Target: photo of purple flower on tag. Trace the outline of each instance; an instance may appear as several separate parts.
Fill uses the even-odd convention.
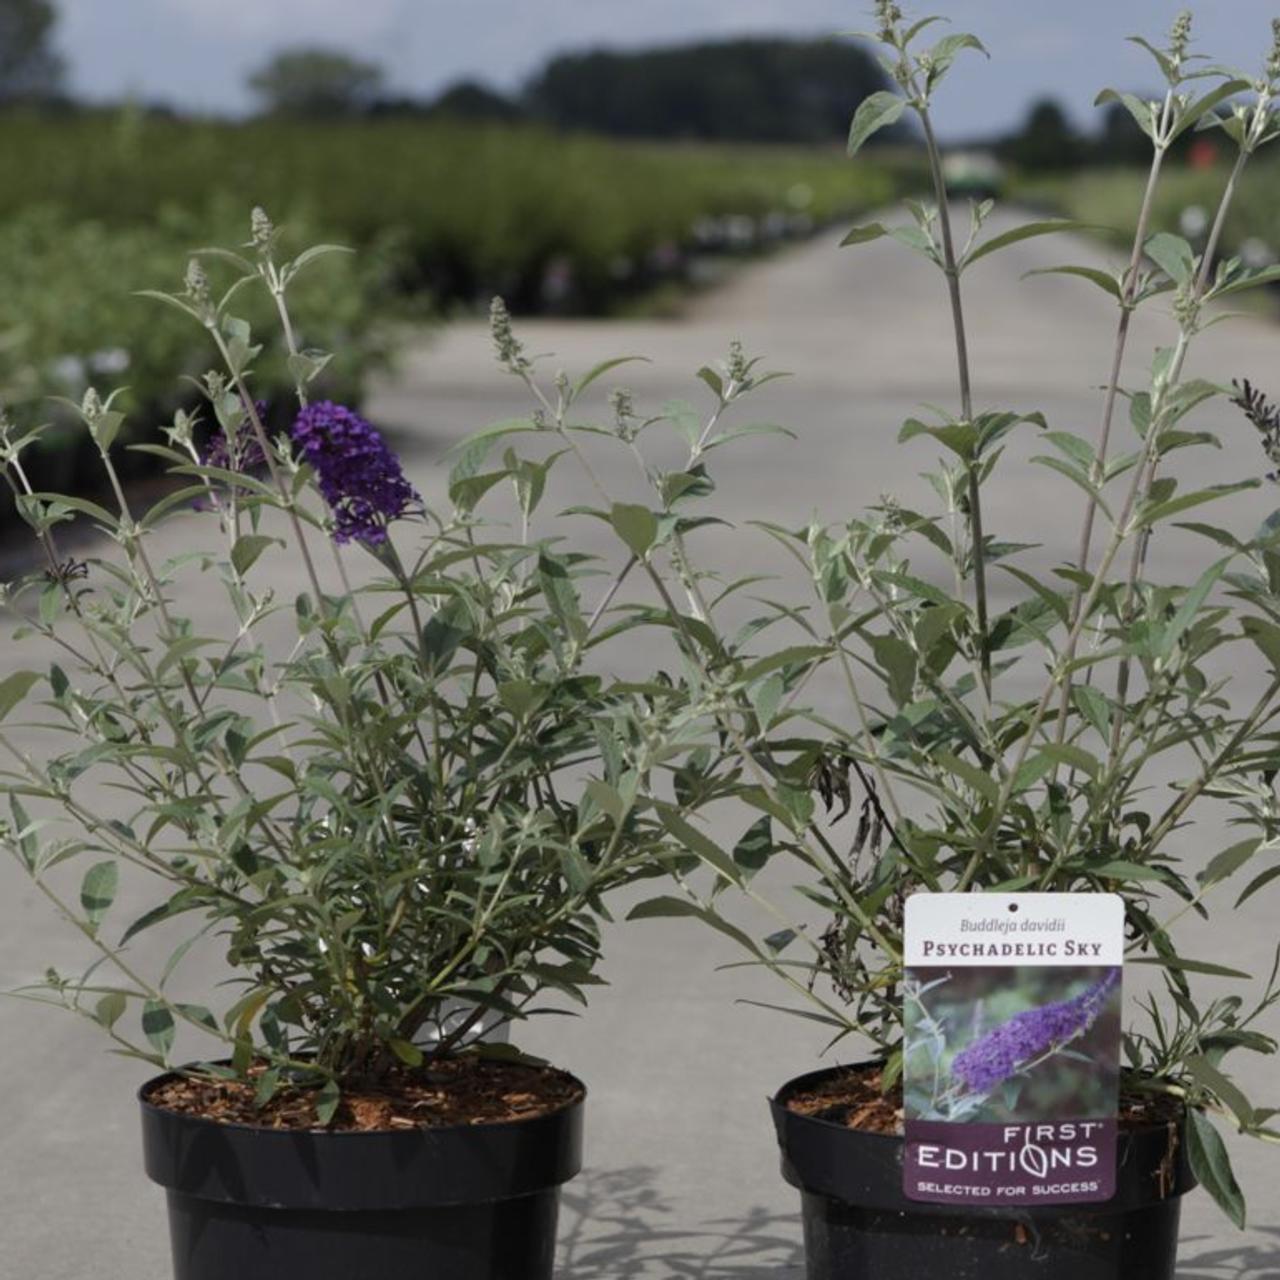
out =
[[[915,969],[908,974],[905,991],[906,1032],[904,1078],[906,1115],[923,1120],[982,1123],[1114,1114],[1118,1079],[1121,993],[1121,969],[1114,967],[992,967],[947,970]]]

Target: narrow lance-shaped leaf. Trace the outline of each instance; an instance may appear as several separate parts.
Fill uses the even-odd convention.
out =
[[[1068,264],[1060,266],[1034,269],[1025,273],[1023,278],[1034,276],[1059,274],[1080,277],[1093,283],[1119,302],[1123,297],[1120,284],[1115,276],[1098,268]]]
[[[977,246],[966,256],[960,265],[962,270],[987,256],[1011,245],[1027,239],[1064,231],[1081,229],[1086,225],[1071,219],[1052,219],[1026,224],[997,235]]]
[[[1193,1109],[1188,1112],[1189,1120],[1187,1131],[1188,1153],[1192,1171],[1201,1184],[1236,1226],[1243,1229],[1246,1221],[1246,1207],[1244,1197],[1235,1178],[1224,1142],[1211,1121],[1199,1110]]]

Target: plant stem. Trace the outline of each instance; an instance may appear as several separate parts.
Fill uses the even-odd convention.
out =
[[[1103,412],[1090,477],[1095,492],[1101,484],[1109,452],[1109,446],[1123,365],[1139,281],[1146,237],[1166,151],[1165,146],[1156,146],[1137,222],[1129,265],[1124,279],[1110,374],[1104,398]],[[1087,572],[1098,505],[1098,498],[1091,493],[1087,501],[1076,564],[1081,573]],[[1057,740],[1060,746],[1065,739],[1072,680],[1069,674],[1063,684],[1059,713]],[[1084,587],[1078,583],[1073,592],[1069,625],[1074,625],[1082,603]],[[1165,114],[1167,118],[1172,95],[1172,90],[1165,99]]]
[[[925,98],[912,81],[916,96],[914,103],[924,133],[938,212],[942,244],[943,262],[951,309],[963,422],[972,423],[973,415],[970,363],[960,281],[960,268],[955,249],[948,199],[940,152]],[[973,459],[966,464],[968,491],[968,510],[974,578],[980,682],[987,704],[991,703],[992,685],[985,547],[978,466]]]

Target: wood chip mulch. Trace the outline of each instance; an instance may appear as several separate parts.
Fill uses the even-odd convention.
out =
[[[585,1090],[575,1078],[552,1068],[466,1057],[427,1064],[420,1068],[398,1068],[378,1083],[347,1087],[329,1132],[381,1132],[461,1125],[482,1125],[536,1118],[561,1111],[581,1099]],[[255,1106],[256,1086],[251,1082],[216,1080],[205,1077],[177,1076],[165,1079],[146,1095],[149,1103],[177,1113],[224,1123],[280,1130],[312,1130],[322,1128],[315,1112],[315,1091],[285,1087],[264,1107]]]
[[[796,1114],[813,1117],[863,1131],[892,1135],[903,1133],[903,1100],[901,1082],[896,1083],[887,1093],[882,1091],[882,1071],[877,1067],[848,1069],[815,1087],[786,1094],[782,1099],[785,1106]],[[1133,1128],[1179,1120],[1182,1114],[1182,1103],[1168,1095],[1122,1089],[1120,1111],[1121,1128]]]

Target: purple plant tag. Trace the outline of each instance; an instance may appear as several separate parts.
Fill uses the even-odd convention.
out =
[[[942,1204],[1037,1205],[1104,1202],[1115,1194],[1124,909],[1120,896],[1104,894],[916,894],[906,907],[904,1006],[904,1192],[910,1199]]]

